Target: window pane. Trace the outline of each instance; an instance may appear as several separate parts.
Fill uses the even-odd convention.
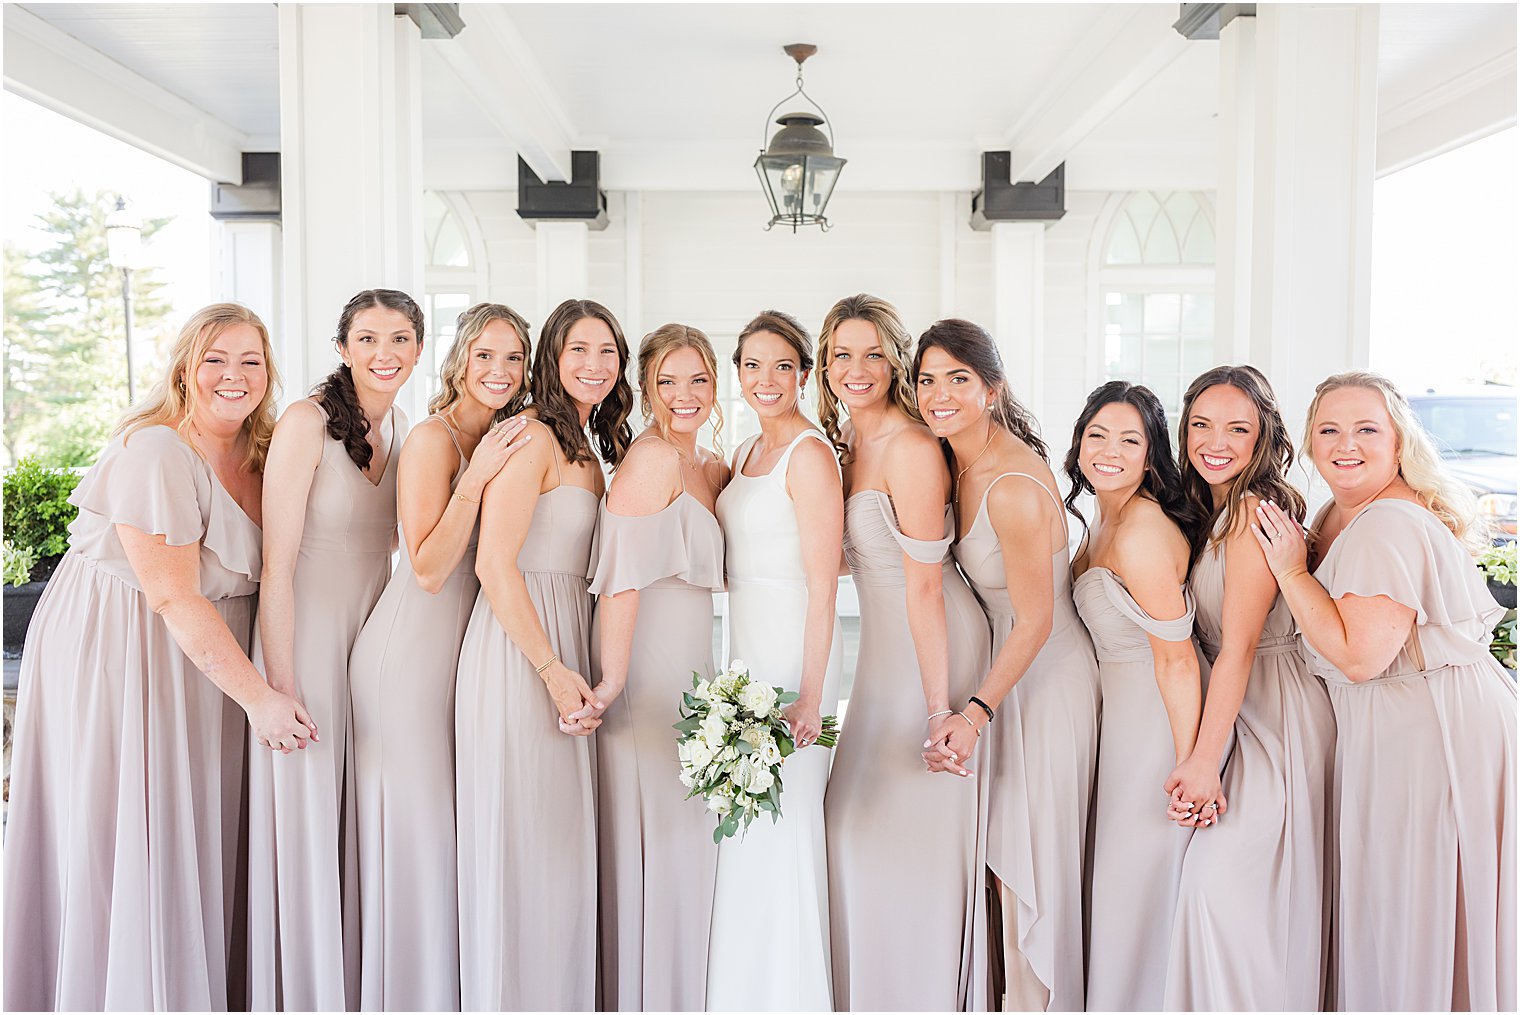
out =
[[[1164,374],[1176,375],[1180,366],[1180,342],[1175,333],[1147,333],[1144,337],[1144,368],[1146,377]]]
[[[1208,335],[1212,333],[1214,322],[1214,298],[1212,293],[1190,293],[1182,295],[1182,329],[1184,333],[1196,335]]]
[[[1190,380],[1214,365],[1213,341],[1211,336],[1195,336],[1184,338],[1182,351],[1183,359],[1182,366],[1184,375]]]
[[[1141,260],[1140,244],[1128,217],[1121,212],[1116,218],[1112,229],[1107,256],[1107,263],[1113,265],[1139,264]]]
[[[1144,331],[1149,332],[1176,332],[1180,329],[1181,295],[1177,293],[1150,293],[1144,295]]]
[[[1194,219],[1187,232],[1182,251],[1182,262],[1189,264],[1213,264],[1215,260],[1215,236],[1214,231],[1206,215],[1200,213]]]
[[[1169,423],[1174,422],[1180,410],[1181,385],[1176,372],[1168,374],[1147,374],[1144,382],[1158,398],[1168,413]],[[1169,430],[1175,431],[1175,426],[1169,426]]]
[[[1143,258],[1147,265],[1178,264],[1181,258],[1177,235],[1170,222],[1165,216],[1159,216],[1155,221],[1145,242]]]
[[[1143,238],[1151,231],[1154,222],[1161,210],[1161,206],[1154,195],[1148,192],[1141,191],[1134,194],[1127,201],[1123,209],[1130,218],[1138,235]]]
[[[1143,298],[1141,294],[1112,292],[1107,294],[1107,319],[1109,327],[1116,327],[1123,332],[1137,332],[1143,330],[1143,320],[1142,316]]]
[[[461,230],[454,216],[449,215],[440,224],[433,248],[431,264],[452,267],[470,267],[469,251]]]
[[[455,335],[458,316],[472,304],[472,297],[466,293],[431,293],[428,298],[428,309],[426,321],[427,340],[424,346],[431,348],[429,377],[429,391],[437,390],[436,382],[441,366]]]

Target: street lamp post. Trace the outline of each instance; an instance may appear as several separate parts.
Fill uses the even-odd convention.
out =
[[[125,327],[126,368],[129,405],[135,402],[135,380],[132,339],[133,305],[131,275],[138,262],[141,246],[142,225],[139,219],[129,211],[124,198],[118,197],[116,208],[106,219],[106,233],[109,263],[120,271],[121,277]]]

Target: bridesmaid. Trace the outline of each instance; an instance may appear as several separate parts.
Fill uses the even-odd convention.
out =
[[[931,732],[925,755],[932,770],[958,772],[979,766],[986,805],[986,862],[997,882],[991,934],[1000,942],[991,996],[973,999],[996,1010],[1083,1010],[1083,864],[1097,744],[1099,700],[1098,671],[1090,641],[1071,601],[1066,515],[1033,416],[1013,398],[994,342],[985,330],[961,319],[936,322],[920,339],[915,364],[919,405],[933,433],[947,442],[955,465],[956,555],[992,624],[993,663],[979,672],[973,698],[959,698]],[[981,743],[981,761],[970,758]]]
[[[1102,718],[1093,806],[1090,925],[1086,1003],[1089,1010],[1158,1010],[1163,1005],[1170,940],[1183,857],[1192,833],[1168,820],[1163,791],[1170,773],[1191,754],[1197,735],[1202,699],[1201,666],[1192,637],[1194,605],[1184,585],[1195,550],[1187,534],[1201,531],[1194,507],[1184,497],[1161,403],[1148,388],[1112,380],[1092,392],[1077,422],[1064,467],[1072,486],[1065,503],[1073,509],[1079,494],[1094,493],[1098,513],[1075,563],[1074,603],[1092,637],[1099,664]]]
[[[50,581],[31,622],[21,666],[4,859],[4,1007],[8,1010],[228,1010],[230,958],[246,716],[258,744],[284,751],[305,747],[318,733],[299,702],[269,687],[248,660],[260,563],[260,493],[278,383],[265,326],[252,312],[236,304],[214,304],[195,313],[178,333],[167,374],[142,404],[130,411],[69,500],[79,508],[68,551]]]
[[[1357,372],[1332,376],[1317,386],[1304,443],[1333,496],[1313,527],[1311,557],[1297,522],[1277,504],[1258,507],[1258,540],[1300,627],[1311,670],[1326,680],[1338,727],[1335,768],[1339,888],[1335,920],[1336,1002],[1342,1010],[1514,1010],[1516,1005],[1515,685],[1487,650],[1493,626],[1501,614],[1470,554],[1488,543],[1470,493],[1445,468],[1402,394],[1377,374]]]
[[[617,321],[605,307],[588,300],[566,300],[545,321],[533,362],[527,443],[487,484],[482,502],[476,571],[482,585],[460,647],[455,716],[460,919],[461,1002],[464,1010],[590,1010],[596,1006],[597,870],[594,773],[590,741],[564,733],[587,733],[601,723],[593,713],[571,718],[589,704],[601,705],[589,688],[591,599],[587,581],[603,481],[598,459],[617,466],[629,446],[632,391],[624,375],[629,351]],[[680,793],[672,764],[670,793]]]
[[[679,736],[672,728],[672,712],[695,673],[712,678],[713,593],[723,589],[723,535],[712,510],[729,473],[720,454],[698,445],[699,432],[716,410],[717,360],[705,334],[681,324],[667,324],[643,338],[638,365],[645,427],[614,474],[600,516],[590,591],[599,597],[591,653],[600,679],[593,692],[607,710],[596,738],[600,867],[602,993],[606,1007],[622,1011],[701,1011],[706,1001],[707,950],[717,858],[712,819],[701,799],[685,800],[674,780]]]
[[[729,590],[728,638],[731,655],[747,662],[753,674],[801,695],[785,712],[799,751],[787,760],[781,822],[756,821],[742,838],[724,839],[720,846],[709,953],[707,1005],[709,1010],[832,1010],[827,874],[823,803],[832,758],[829,750],[816,748],[822,716],[837,711],[843,638],[835,609],[841,553],[843,510],[840,472],[827,439],[801,411],[800,400],[813,364],[812,339],[797,320],[779,311],[763,311],[741,330],[734,356],[745,401],[759,418],[761,432],[736,449],[732,479],[717,502],[717,514],[724,531]]]
[[[251,1006],[256,1010],[353,1010],[359,1003],[359,911],[353,744],[349,734],[348,662],[354,640],[388,580],[396,534],[396,452],[406,428],[405,415],[392,404],[421,354],[423,312],[407,294],[375,288],[357,293],[341,312],[335,342],[343,362],[308,398],[291,403],[279,421],[270,447],[264,494],[264,554],[255,660],[273,688],[301,699],[325,736],[318,748],[302,757],[255,759],[250,771],[249,878]]]
[[[1222,365],[1198,377],[1185,393],[1180,428],[1182,488],[1201,521],[1193,538],[1207,541],[1190,581],[1196,602],[1195,632],[1211,669],[1197,743],[1167,781],[1179,823],[1210,830],[1191,838],[1182,867],[1166,990],[1168,1010],[1318,1010],[1324,998],[1330,924],[1326,836],[1335,722],[1324,684],[1310,675],[1298,651],[1297,628],[1251,530],[1256,505],[1264,499],[1284,506],[1296,523],[1304,517],[1304,500],[1285,478],[1294,452],[1269,382],[1254,367]]]
[[[458,916],[454,830],[454,684],[460,645],[479,587],[474,570],[479,503],[485,486],[527,439],[512,440],[525,424],[509,417],[526,402],[525,374],[529,350],[528,325],[516,312],[500,304],[480,303],[460,315],[455,339],[441,367],[442,390],[430,400],[430,415],[413,429],[401,449],[397,475],[398,515],[405,554],[355,642],[350,661],[358,819],[362,945],[361,1007],[365,1010],[459,1010]]]
[[[974,919],[981,890],[977,782],[938,778],[924,770],[921,739],[932,724],[973,695],[989,661],[987,622],[949,553],[949,473],[938,442],[924,425],[912,394],[911,339],[894,306],[874,296],[860,295],[838,301],[825,318],[818,341],[825,382],[820,387],[820,419],[841,454],[846,495],[844,549],[860,602],[861,640],[847,729],[838,746],[825,800],[835,1003],[840,1009],[966,1011],[972,992]]]

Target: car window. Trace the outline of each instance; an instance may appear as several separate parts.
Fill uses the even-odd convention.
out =
[[[1412,400],[1412,407],[1445,456],[1476,455],[1516,456],[1516,404],[1514,400],[1501,397],[1453,397],[1424,397]]]

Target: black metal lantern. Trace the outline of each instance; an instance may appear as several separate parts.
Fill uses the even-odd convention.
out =
[[[753,163],[773,213],[767,230],[779,223],[791,226],[793,233],[801,226],[817,225],[825,231],[830,227],[824,212],[846,159],[834,157],[832,129],[822,108],[803,91],[802,63],[818,49],[815,45],[793,44],[783,48],[797,62],[796,90],[774,106],[767,118],[767,127],[772,119],[781,127]],[[798,95],[817,111],[789,111],[776,118],[776,111]]]

